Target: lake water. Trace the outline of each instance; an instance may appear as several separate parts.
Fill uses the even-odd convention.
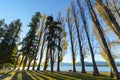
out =
[[[110,68],[108,66],[104,66],[103,68],[103,66],[99,66],[98,69],[100,72],[110,72]],[[72,66],[61,66],[60,69],[60,71],[67,71],[72,70]],[[87,66],[85,67],[86,71],[93,71],[93,67],[91,66]],[[79,71],[81,71],[81,66],[76,66],[76,70]],[[54,71],[58,70],[57,69],[57,66],[54,66]],[[116,68],[118,69],[119,73],[120,71],[120,66]],[[43,67],[41,66],[40,70],[43,70]],[[46,69],[49,70],[50,70],[50,66]]]

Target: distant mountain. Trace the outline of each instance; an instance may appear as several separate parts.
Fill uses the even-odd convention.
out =
[[[106,62],[102,61],[96,61],[97,66],[107,66],[108,64]],[[85,62],[85,66],[92,66],[94,64],[91,62]],[[81,62],[77,62],[76,65],[76,66],[80,66],[81,64]],[[120,65],[120,62],[115,62],[116,65]]]
[[[59,65],[64,66],[72,66],[72,64],[70,63],[63,63],[63,62]]]
[[[96,61],[97,66],[107,66],[108,64],[106,62],[102,61]],[[60,66],[72,66],[72,63],[67,63],[64,62],[60,63]],[[91,62],[85,62],[85,66],[93,66],[93,63]],[[77,62],[76,65],[77,66],[81,66],[81,62]],[[115,64],[120,66],[120,62],[115,62]],[[57,62],[53,65],[57,66]],[[49,65],[50,65],[50,64],[49,63]]]
[[[99,66],[103,66],[101,65],[106,66],[108,65],[107,62],[101,61],[96,61],[96,64]],[[120,65],[120,62],[115,62],[116,65]]]
[[[118,66],[120,66],[120,62],[116,62],[114,63]]]
[[[96,64],[99,66],[107,66],[108,64],[106,62],[102,61],[96,61]]]
[[[115,62],[115,64],[120,64],[120,62]]]
[[[92,63],[90,62],[85,62],[85,66],[92,66]],[[81,62],[77,62],[76,65],[77,66],[81,66]]]
[[[72,64],[70,63],[66,63],[62,62],[61,64],[60,62],[60,66],[72,66]],[[57,63],[53,64],[56,66],[57,66]]]

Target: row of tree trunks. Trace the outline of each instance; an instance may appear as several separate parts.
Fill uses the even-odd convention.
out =
[[[93,75],[98,76],[99,74],[99,73],[95,60],[94,54],[91,43],[89,35],[87,28],[87,25],[85,16],[85,12],[83,11],[83,7],[82,7],[80,2],[78,1],[80,0],[77,0],[80,12],[82,21],[83,21],[83,23],[86,34],[89,46],[91,54],[93,65]]]
[[[80,58],[82,69],[81,73],[82,71],[82,73],[86,73],[85,69],[84,56],[83,52],[82,51],[82,45],[80,35],[79,26],[80,28],[79,24],[79,20],[76,10],[73,0],[71,3],[71,8],[73,9],[71,9],[74,20],[75,25],[77,32],[78,41],[80,54]],[[78,2],[78,4],[79,4],[79,3]],[[81,36],[82,36],[82,35],[81,34]]]
[[[67,22],[69,30],[70,38],[71,47],[72,53],[72,60],[73,68],[73,72],[76,72],[76,66],[75,68],[76,60],[75,62],[76,58],[75,60],[75,54],[73,46],[74,46],[73,43],[72,28],[73,26],[72,25],[70,15],[70,10],[71,9],[67,8]]]
[[[105,54],[108,56],[111,68],[110,66],[111,70],[112,68],[113,73],[115,76],[117,80],[120,80],[120,78],[117,68],[113,59],[111,53],[109,49],[105,38],[103,33],[101,29],[101,26],[99,22],[96,14],[94,10],[90,1],[91,0],[86,0],[86,2],[88,6],[89,10],[92,20],[94,23],[96,27],[96,29],[97,29],[102,42],[105,48],[107,53]]]

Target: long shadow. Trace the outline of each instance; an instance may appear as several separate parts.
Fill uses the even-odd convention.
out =
[[[94,76],[95,77],[108,78],[109,78],[109,75],[107,75],[100,73],[100,75],[99,76],[95,76],[90,73],[77,73],[75,74],[79,76],[79,75],[83,76],[81,75],[92,77]]]
[[[50,76],[53,76],[57,79],[63,80],[66,79],[71,79],[67,77],[69,76],[57,74],[56,73],[46,72],[41,73],[45,75],[46,75],[46,74]]]
[[[47,71],[43,71],[45,72],[40,73],[48,76],[51,76],[58,80],[67,80],[65,79],[70,80],[79,80],[79,78],[69,76],[60,74],[55,72],[52,73]]]
[[[12,78],[11,80],[18,80],[18,74],[21,72],[17,71],[16,72]]]
[[[34,75],[46,80],[48,80],[48,79],[42,76],[40,75],[42,74],[38,74],[34,71],[31,71],[32,75],[33,73]]]
[[[27,74],[27,72],[26,71],[22,71],[22,80],[33,80],[31,76]]]
[[[28,74],[31,72],[27,71],[22,70],[24,71],[18,71],[20,70],[16,71],[15,75],[13,76],[11,80],[40,80],[37,78],[32,78],[35,76]]]
[[[89,77],[90,75],[91,77],[91,75],[87,73],[83,73],[71,72],[59,72],[59,74],[65,75],[73,77],[79,77],[77,78],[85,77],[85,75]]]
[[[59,80],[63,80],[64,78],[58,76],[52,75],[54,74],[43,72],[37,71],[34,73],[41,75],[41,74],[47,76],[48,76],[55,79]]]
[[[37,74],[36,75],[41,77],[46,80],[56,80],[56,78],[55,77],[43,74],[42,75],[43,72],[38,73],[37,71],[32,71],[33,74]]]
[[[5,73],[0,76],[0,80],[1,80],[9,76],[12,76],[10,74],[13,70],[8,71],[10,72]]]
[[[28,69],[26,72],[32,79],[33,80],[40,80],[40,77],[37,76],[30,71]],[[41,80],[42,80],[42,79],[41,78]]]
[[[74,77],[78,78],[82,80],[84,79],[87,80],[91,80],[89,79],[95,80],[91,75],[87,74],[80,74],[82,73],[78,74],[73,72],[63,73],[65,72],[61,73],[63,72],[58,73],[64,75]]]
[[[68,75],[66,76],[76,77],[83,80],[116,80],[114,79],[110,79],[110,78],[105,76],[105,77],[102,75],[103,76],[99,75],[101,76],[96,76],[92,77],[94,76],[88,73],[84,74],[83,73],[79,73],[69,72],[68,74],[66,73],[62,73],[62,72],[59,74]]]

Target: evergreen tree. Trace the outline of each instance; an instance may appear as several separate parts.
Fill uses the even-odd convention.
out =
[[[57,71],[60,71],[60,61],[61,63],[65,54],[66,49],[67,51],[68,45],[68,44],[66,40],[66,35],[65,24],[64,19],[65,18],[61,17],[61,12],[58,12],[58,14],[57,21],[61,23],[60,26],[62,29],[62,35],[60,31],[58,33],[59,37],[60,37],[57,43],[62,49],[62,51],[58,50],[57,59]]]
[[[38,12],[36,12],[34,16],[33,14],[31,21],[28,26],[30,27],[30,29],[26,36],[23,40],[23,46],[21,50],[22,50],[24,56],[22,60],[24,60],[23,63],[23,70],[25,68],[27,61],[28,63],[28,68],[27,69],[29,70],[32,60],[33,61],[37,54],[37,47],[38,43],[37,36],[37,31],[39,26],[41,14]]]
[[[55,61],[56,49],[57,49],[58,51],[62,49],[61,48],[58,44],[57,46],[57,43],[60,38],[60,35],[58,33],[62,32],[62,30],[59,25],[61,23],[59,22],[54,21],[52,16],[48,16],[47,18],[46,25],[46,31],[47,31],[46,35],[46,39],[48,42],[48,47],[50,50],[50,60],[51,68],[51,72],[53,72],[53,69]]]
[[[15,60],[15,57],[18,47],[17,45],[19,40],[20,39],[19,34],[21,30],[21,23],[19,19],[15,21],[12,21],[8,26],[7,24],[8,28],[5,33],[3,38],[0,44],[0,51],[3,51],[1,52],[0,53],[0,63],[3,65],[9,63],[14,64]]]

